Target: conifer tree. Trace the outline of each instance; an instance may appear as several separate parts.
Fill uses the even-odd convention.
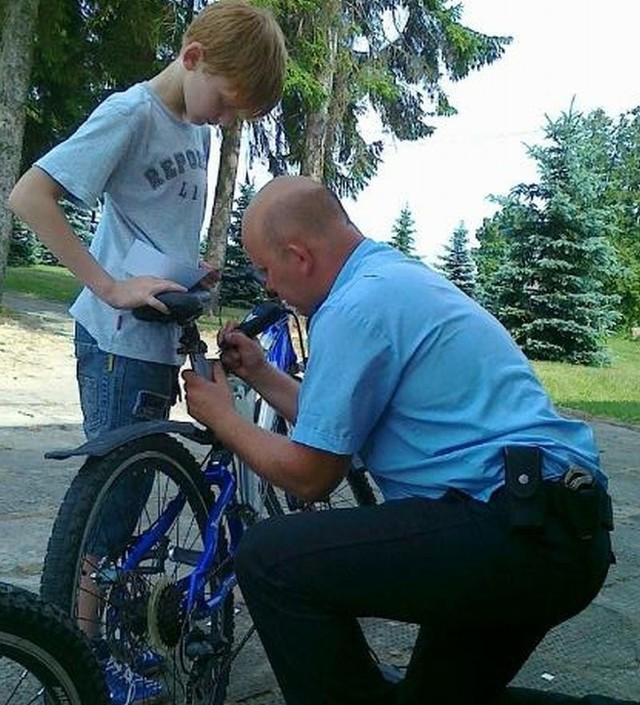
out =
[[[246,277],[241,277],[237,279],[225,279],[225,274],[241,274],[250,268],[251,264],[241,244],[241,223],[244,212],[255,194],[255,188],[253,184],[247,181],[242,185],[231,216],[228,234],[225,263],[220,289],[220,304],[224,306],[232,306],[242,308],[251,307],[255,302],[264,298],[265,294],[264,289],[256,282]]]
[[[523,184],[515,188],[507,198],[502,200],[504,233],[506,241],[505,260],[494,280],[496,299],[496,314],[511,332],[526,354],[533,359],[566,361],[581,364],[607,364],[606,339],[616,324],[618,297],[607,293],[605,283],[615,275],[617,263],[609,239],[609,220],[602,204],[603,181],[594,165],[600,156],[593,153],[594,146],[585,139],[582,117],[571,110],[553,123],[550,119],[545,130],[548,145],[530,148],[529,152],[538,163],[541,176],[540,184]]]
[[[409,257],[418,258],[415,252],[415,241],[414,236],[416,232],[415,223],[410,209],[407,203],[402,209],[398,217],[392,227],[392,236],[388,243]]]
[[[454,231],[448,243],[444,246],[445,253],[439,257],[440,262],[439,269],[450,281],[471,298],[476,298],[476,268],[471,253],[467,229],[462,221]]]

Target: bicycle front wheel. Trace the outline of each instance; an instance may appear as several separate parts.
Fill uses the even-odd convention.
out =
[[[61,606],[110,657],[147,677],[148,662],[154,663],[153,688],[161,683],[164,702],[218,705],[224,700],[229,674],[229,655],[233,637],[233,595],[231,591],[213,614],[189,614],[186,609],[186,585],[181,580],[190,573],[204,550],[209,507],[213,498],[196,461],[182,444],[165,434],[139,438],[100,458],[90,458],[75,477],[65,497],[50,538],[44,565],[41,595]],[[207,599],[231,571],[224,534],[221,530],[213,570],[204,589]],[[142,542],[152,535],[154,540],[142,550]]]
[[[107,705],[108,700],[104,681],[96,659],[85,637],[61,611],[40,599],[34,594],[20,588],[2,583],[0,587],[0,705],[8,704],[45,703],[49,705]]]

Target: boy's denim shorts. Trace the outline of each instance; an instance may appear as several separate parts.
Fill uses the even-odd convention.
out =
[[[77,378],[84,421],[83,428],[88,439],[92,439],[104,431],[141,421],[168,418],[171,406],[175,403],[178,391],[178,367],[133,359],[107,353],[98,348],[96,341],[80,324],[76,324],[75,337],[75,352],[77,363]]]
[[[75,349],[77,364],[77,376],[86,437],[91,439],[108,430],[140,421],[168,418],[171,407],[177,398],[179,367],[137,360],[110,354],[99,349],[95,340],[81,325],[76,324]],[[155,474],[152,468],[141,468],[129,473],[114,484],[95,521],[87,547],[88,552],[98,557],[117,556],[124,548],[135,527],[151,491]]]

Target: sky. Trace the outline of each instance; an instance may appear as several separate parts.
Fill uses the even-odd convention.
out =
[[[351,218],[364,234],[376,240],[389,241],[393,226],[403,207],[408,205],[414,220],[416,253],[430,263],[435,263],[457,226],[463,222],[471,239],[484,218],[493,215],[497,207],[487,199],[491,195],[507,195],[514,185],[538,181],[536,164],[527,154],[526,145],[543,144],[543,130],[548,118],[555,120],[573,104],[575,110],[586,113],[601,107],[611,118],[640,105],[640,80],[637,76],[639,0],[480,0],[460,0],[463,7],[462,24],[489,35],[513,37],[501,58],[455,83],[447,83],[447,94],[459,113],[453,117],[434,119],[435,134],[419,142],[387,142],[379,171],[357,198],[342,201]],[[257,189],[270,178],[265,169],[253,167],[251,175]],[[244,179],[246,155],[241,154],[239,179]],[[364,128],[375,137],[375,121],[369,121]],[[217,162],[212,158],[212,177],[217,173]]]
[[[458,111],[456,116],[436,120],[436,134],[419,142],[388,143],[380,170],[356,201],[347,200],[343,203],[358,228],[375,240],[389,240],[393,224],[406,204],[411,210],[416,226],[416,252],[430,262],[435,261],[461,221],[471,235],[497,208],[486,199],[489,194],[506,195],[515,184],[539,180],[534,161],[527,156],[525,145],[542,144],[546,116],[554,120],[569,109],[573,98],[575,110],[586,113],[601,106],[612,118],[640,104],[640,80],[637,76],[639,0],[534,0],[463,0],[462,24],[487,34],[514,37],[501,59],[449,87],[449,98]]]

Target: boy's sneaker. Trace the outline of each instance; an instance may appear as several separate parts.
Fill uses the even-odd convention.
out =
[[[110,703],[114,705],[149,705],[163,701],[165,694],[164,687],[158,682],[136,673],[128,666],[110,658],[104,667],[105,679],[109,693]]]
[[[166,661],[165,657],[149,648],[147,648],[137,652],[133,660],[128,660],[133,671],[142,675],[151,675],[159,671]],[[108,643],[105,639],[99,637],[92,640],[92,645],[100,664],[105,665],[112,656]]]
[[[137,652],[132,667],[135,672],[144,675],[150,675],[160,670],[164,664],[166,660],[164,656],[149,648]]]

